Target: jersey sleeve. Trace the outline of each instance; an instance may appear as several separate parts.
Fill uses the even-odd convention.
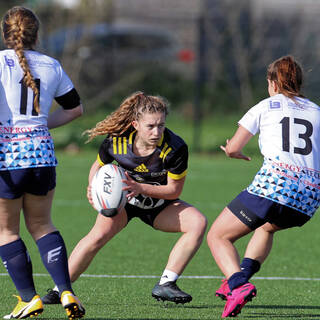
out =
[[[247,129],[250,133],[254,135],[259,131],[262,108],[262,105],[259,103],[253,107],[239,120],[238,124]]]
[[[106,164],[110,163],[115,159],[110,155],[109,151],[110,145],[110,138],[106,138],[102,143],[100,146],[98,154],[97,159],[100,165],[102,166]]]
[[[55,93],[55,98],[58,97],[60,97],[64,95],[70,91],[74,88],[74,86],[71,80],[68,76],[63,69],[61,65],[59,65],[60,80]]]
[[[178,149],[168,161],[168,168],[167,166],[168,172],[168,176],[173,179],[175,180],[179,180],[186,176],[187,172],[188,162],[188,148],[186,144],[184,144]]]
[[[73,109],[79,106],[81,103],[80,97],[78,93],[74,87],[73,89],[65,94],[59,97],[56,97],[55,99],[57,103],[63,107],[63,109],[68,110]]]

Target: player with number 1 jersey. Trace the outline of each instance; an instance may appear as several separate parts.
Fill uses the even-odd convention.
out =
[[[85,309],[73,291],[69,275],[66,246],[61,235],[52,223],[51,209],[56,183],[56,168],[57,162],[54,152],[54,145],[49,130],[63,125],[82,115],[83,109],[80,98],[71,81],[65,73],[58,61],[39,52],[35,51],[40,23],[34,12],[22,6],[15,6],[6,12],[1,23],[3,40],[7,49],[0,51],[0,231],[0,256],[18,292],[18,301],[12,312],[4,316],[5,319],[23,319],[36,316],[43,312],[43,304],[34,285],[31,260],[24,242],[20,235],[20,217],[23,213],[26,228],[36,243],[44,266],[61,292],[59,297],[69,319],[76,319],[84,317]],[[49,112],[54,98],[59,105],[54,112]]]
[[[66,109],[71,109],[76,107],[81,103],[77,94],[71,81],[62,68],[58,61],[48,56],[32,50],[26,50],[25,55],[40,93],[40,97],[39,102],[41,106],[39,112],[35,110],[34,99],[34,93],[31,89],[27,87],[24,81],[24,72],[21,67],[17,55],[13,49],[0,51],[0,84],[1,94],[3,97],[0,101],[0,170],[7,170],[25,168],[51,166],[56,166],[57,162],[54,153],[54,149],[53,142],[47,127],[47,121],[54,97]]]

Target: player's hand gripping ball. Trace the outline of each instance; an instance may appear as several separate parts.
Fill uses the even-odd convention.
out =
[[[126,197],[127,191],[123,191],[122,189],[125,185],[122,181],[123,179],[127,179],[122,168],[114,164],[106,164],[99,169],[94,176],[91,184],[92,188],[91,190],[93,203],[96,210],[103,215],[109,217],[115,216],[125,205],[127,200]]]

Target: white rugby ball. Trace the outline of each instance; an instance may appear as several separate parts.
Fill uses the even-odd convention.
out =
[[[123,191],[122,188],[127,185],[122,182],[122,179],[126,179],[123,169],[116,165],[111,163],[103,166],[97,171],[92,180],[91,185],[92,186],[91,191],[93,203],[96,210],[100,213],[106,216],[110,217],[116,215],[120,209],[122,209],[125,205],[127,200],[126,197],[127,191]]]

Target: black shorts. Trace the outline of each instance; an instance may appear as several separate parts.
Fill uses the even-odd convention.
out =
[[[29,193],[35,195],[45,195],[51,190],[55,188],[56,184],[56,167],[41,167],[39,168],[34,168],[20,169],[0,171],[0,198],[13,199],[19,198],[25,193]]]
[[[153,227],[153,224],[155,219],[161,212],[163,210],[169,205],[174,202],[178,200],[179,199],[174,199],[176,200],[164,200],[163,204],[157,207],[150,209],[143,209],[136,206],[134,206],[128,203],[125,205],[125,209],[127,214],[128,219],[128,223],[133,218],[137,217],[145,223]]]
[[[246,225],[251,229],[254,230],[267,222],[275,225],[283,229],[299,226],[300,227],[310,220],[310,217],[303,213],[289,207],[259,196],[252,194],[245,190],[241,192],[238,196],[227,205],[230,211],[242,221]]]

